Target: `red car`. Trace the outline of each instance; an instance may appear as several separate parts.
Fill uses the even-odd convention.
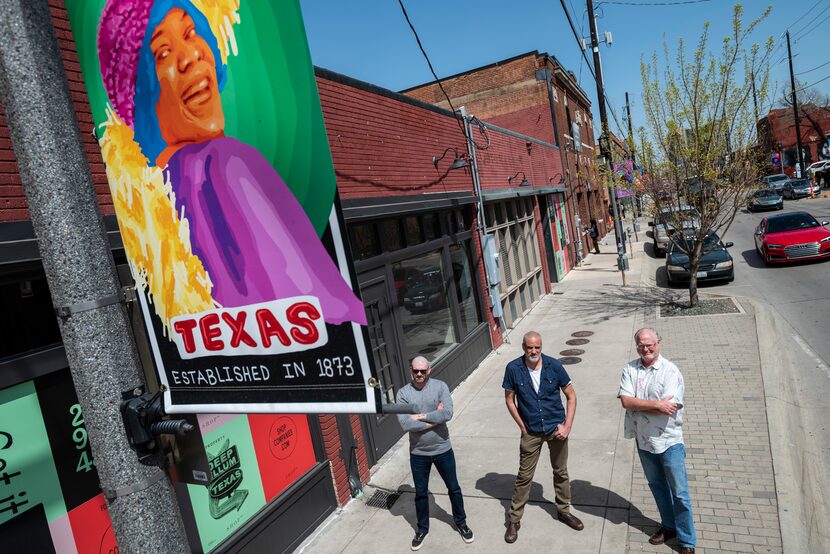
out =
[[[764,218],[756,229],[755,234],[755,248],[767,264],[797,260],[816,259],[830,257],[830,231],[825,227],[829,223],[825,221],[819,223],[811,214],[804,212],[790,212]]]

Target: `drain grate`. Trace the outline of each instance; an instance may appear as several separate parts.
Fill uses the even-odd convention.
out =
[[[579,331],[572,333],[571,337],[587,337],[591,336],[595,333],[591,331]]]
[[[576,364],[582,362],[581,358],[573,356],[565,356],[567,357],[562,357],[558,358],[558,360],[561,364],[565,365]]]
[[[585,350],[579,349],[567,349],[560,352],[560,355],[565,356],[577,356],[581,355],[585,353]]]
[[[373,507],[389,510],[395,503],[399,499],[400,495],[399,493],[388,492],[384,491],[375,491],[371,497],[367,500],[366,504]]]
[[[578,338],[576,339],[572,339],[565,341],[566,344],[572,346],[577,346],[587,344],[591,341],[590,340],[582,338]]]

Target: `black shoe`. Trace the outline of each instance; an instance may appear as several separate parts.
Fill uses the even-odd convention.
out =
[[[518,536],[518,532],[520,528],[520,522],[509,522],[505,533],[504,538],[507,543],[513,543],[517,540]]]
[[[416,551],[420,549],[426,536],[428,532],[417,531],[411,543],[411,550]]]
[[[471,529],[465,524],[457,526],[457,530],[460,534],[465,543],[472,543],[474,540],[474,535]]]
[[[575,530],[580,531],[584,528],[584,524],[575,516],[569,513],[559,513],[557,518],[568,526]]]
[[[676,537],[676,531],[671,529],[665,528],[661,526],[654,534],[650,536],[648,542],[653,545],[659,545],[663,544],[667,541],[672,539]]]

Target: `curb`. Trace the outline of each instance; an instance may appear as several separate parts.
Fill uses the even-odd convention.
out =
[[[830,509],[824,495],[830,488],[830,471],[821,467],[828,462],[812,454],[813,449],[807,430],[812,429],[809,412],[799,404],[798,384],[793,377],[798,375],[799,368],[787,354],[790,350],[788,337],[798,334],[773,307],[747,297],[739,297],[741,301],[752,305],[754,309],[765,401],[780,529],[784,552],[830,552]]]

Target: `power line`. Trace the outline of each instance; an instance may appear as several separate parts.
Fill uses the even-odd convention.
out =
[[[828,61],[824,63],[809,70],[803,71],[794,74],[796,75],[800,75],[804,74],[809,73],[827,65],[830,64],[830,61]]]
[[[829,15],[817,22],[808,29],[801,32],[798,36],[794,37],[795,42],[800,40],[820,27],[822,23],[830,19],[830,13]],[[820,15],[830,10],[830,6],[828,6]]]
[[[628,6],[645,7],[664,6],[677,6],[687,4],[694,4],[708,2],[712,0],[681,0],[674,2],[632,2],[610,1],[605,1],[601,2],[596,6],[599,7],[604,4]]]
[[[805,13],[800,16],[788,26],[784,30],[789,30],[792,26],[799,22],[808,15],[812,10],[826,0],[817,0],[817,2],[810,7]]]
[[[400,6],[407,23],[410,28],[434,78],[441,91],[445,97],[462,133],[466,140],[467,135],[464,126],[455,109],[449,96],[445,90],[442,82],[438,77],[415,29],[403,4],[402,0],[398,0]]]

